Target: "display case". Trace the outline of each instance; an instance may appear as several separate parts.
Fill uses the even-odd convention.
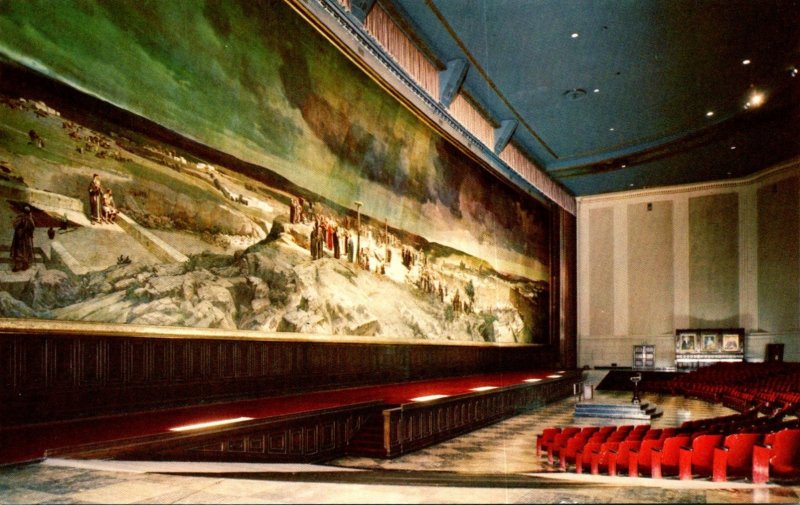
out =
[[[694,368],[720,362],[739,362],[744,361],[745,333],[743,328],[719,328],[715,329],[682,329],[676,330],[675,339],[675,348],[676,356],[675,363],[677,368]]]

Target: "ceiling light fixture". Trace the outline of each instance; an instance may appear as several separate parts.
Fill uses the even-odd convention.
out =
[[[731,150],[735,150],[736,148],[735,144],[734,146],[731,146],[730,148]]]
[[[742,62],[743,65],[749,65],[751,62],[751,60],[749,59],[744,59]]]
[[[711,117],[714,116],[714,112],[712,111],[708,111],[706,114],[707,117]]]
[[[790,72],[791,77],[796,77],[798,73],[798,69],[795,67],[793,67],[790,71]]]
[[[600,91],[600,89],[598,88],[596,88],[592,91],[595,93],[599,93]]]
[[[576,32],[571,34],[571,38],[577,38],[579,37],[579,33]]]
[[[611,127],[613,128],[609,128],[609,131],[613,132],[614,130],[615,132],[615,128]]]
[[[570,100],[579,100],[585,98],[587,94],[586,90],[582,88],[573,88],[566,91],[561,95]]]

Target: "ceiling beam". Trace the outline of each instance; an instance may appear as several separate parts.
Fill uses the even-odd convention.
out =
[[[367,16],[371,10],[375,3],[375,0],[351,0],[351,8],[350,13],[354,16],[363,24],[364,24]]]
[[[510,140],[518,125],[517,120],[502,120],[500,127],[494,130],[494,152],[499,155],[503,151]]]
[[[444,107],[449,107],[462,85],[469,66],[465,59],[455,59],[447,62],[447,66],[445,70],[439,72],[440,96],[440,102]]]

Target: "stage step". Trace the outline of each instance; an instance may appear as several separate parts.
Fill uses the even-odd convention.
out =
[[[382,416],[376,416],[365,425],[357,433],[350,441],[346,448],[346,453],[353,456],[376,457],[386,457],[386,450],[384,446],[384,428]]]
[[[663,411],[655,405],[644,402],[639,404],[627,403],[604,403],[593,401],[584,401],[576,404],[575,408],[574,417],[581,417],[618,418],[648,420],[663,415]]]

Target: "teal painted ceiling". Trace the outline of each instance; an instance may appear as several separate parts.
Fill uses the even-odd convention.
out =
[[[742,177],[800,154],[800,0],[729,0],[725,1],[651,0],[378,0],[381,4],[440,65],[459,58],[470,64],[462,89],[497,123],[509,119],[519,121],[512,140],[567,189],[578,196],[632,189]],[[759,107],[752,103],[754,93],[764,97]]]

